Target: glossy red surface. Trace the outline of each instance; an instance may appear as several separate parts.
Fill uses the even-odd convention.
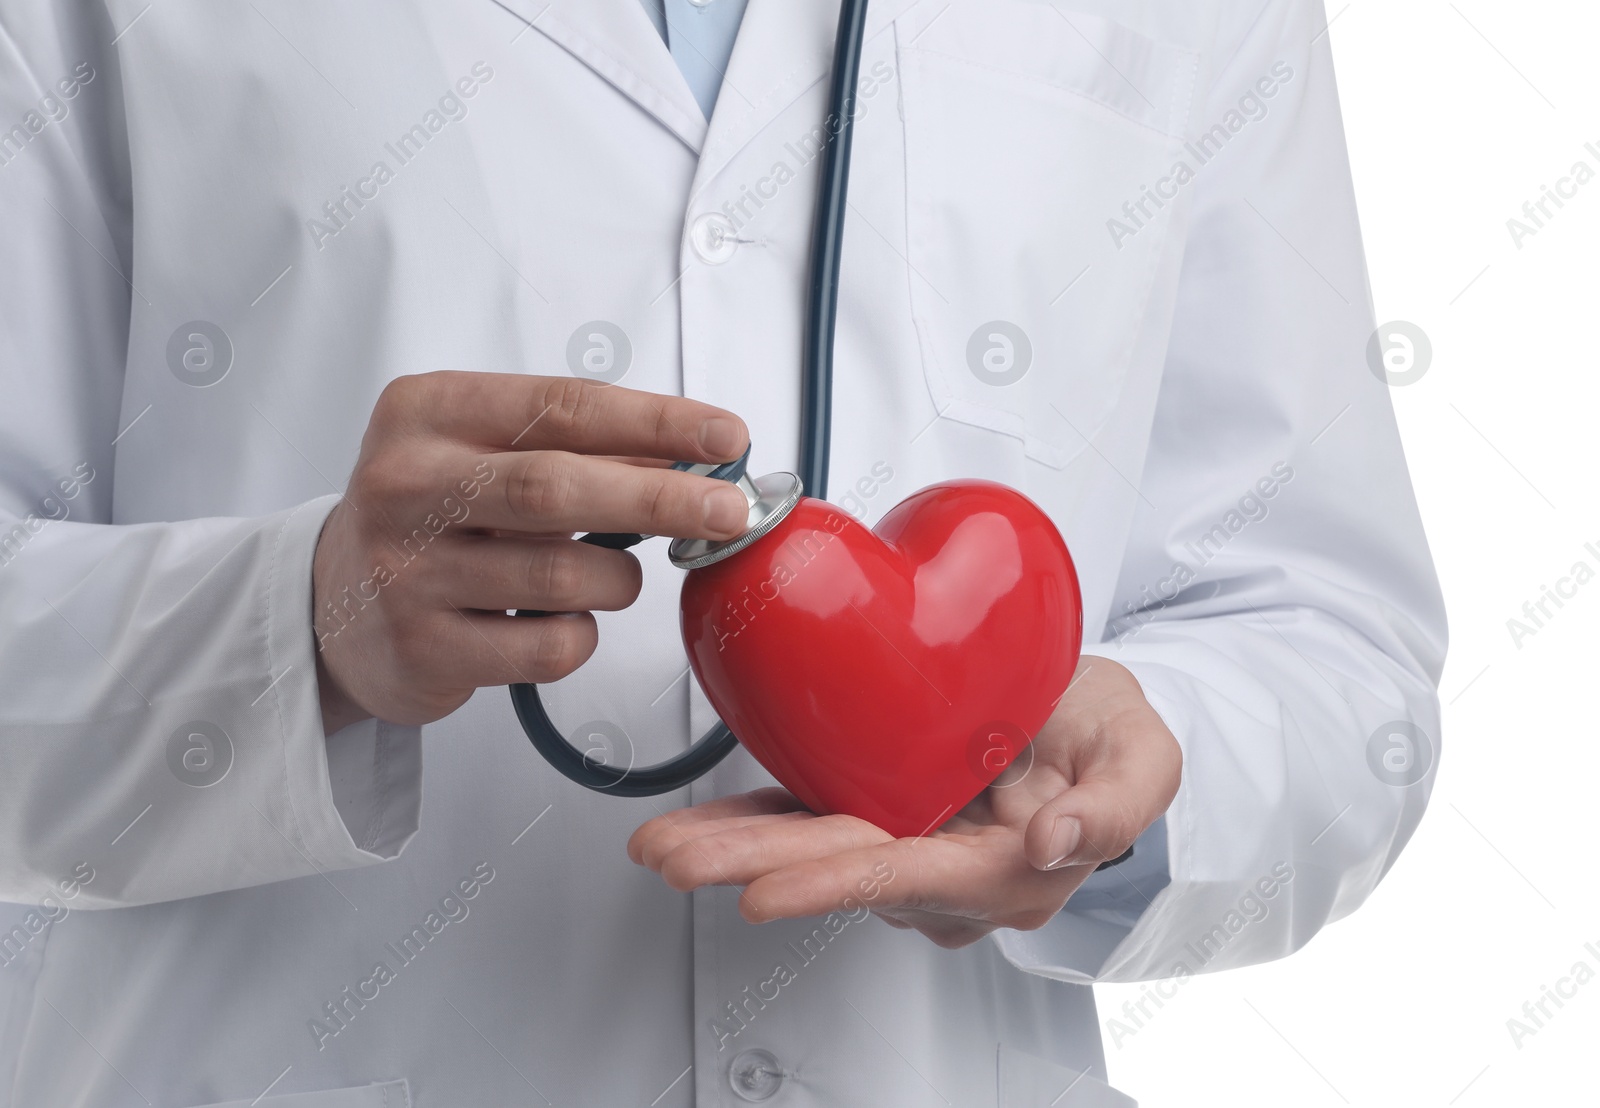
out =
[[[717,712],[761,764],[815,812],[856,814],[899,836],[925,835],[973,799],[1031,740],[1071,681],[1080,649],[1082,622],[1079,586],[1068,550],[1049,517],[1019,492],[992,482],[963,480],[937,484],[911,495],[870,530],[831,504],[805,497],[773,531],[732,558],[688,573],[682,590],[682,630],[693,670]]]

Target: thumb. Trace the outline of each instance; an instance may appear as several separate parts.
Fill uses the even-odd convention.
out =
[[[1175,796],[1181,771],[1181,753],[1170,733],[1157,723],[1157,733],[1146,736],[1121,735],[1110,744],[1115,751],[1100,764],[1090,766],[1074,784],[1041,806],[1031,819],[1024,836],[1025,857],[1035,869],[1045,870],[1077,865],[1094,865],[1118,857],[1167,809]]]
[[[1122,855],[1155,816],[1143,821],[1132,809],[1113,782],[1085,780],[1041,807],[1031,819],[1025,835],[1025,854],[1030,865],[1039,870],[1048,870],[1078,865],[1093,865]]]

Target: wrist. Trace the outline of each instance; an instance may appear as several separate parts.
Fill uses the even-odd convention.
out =
[[[318,691],[324,734],[330,736],[350,725],[372,717],[370,713],[345,693],[327,667],[323,654],[318,650],[316,662]]]

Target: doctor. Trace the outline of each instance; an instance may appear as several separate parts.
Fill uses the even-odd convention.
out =
[[[1321,5],[1281,0],[1188,0],[1139,4],[874,0],[862,70],[837,354],[832,499],[868,521],[933,480],[978,475],[1021,488],[1056,519],[1084,583],[1087,658],[1020,783],[1003,782],[927,842],[894,842],[862,823],[801,813],[741,751],[683,794],[633,802],[577,790],[535,757],[499,685],[548,680],[552,714],[608,760],[658,761],[712,723],[674,634],[677,576],[654,545],[632,556],[569,543],[575,529],[727,536],[729,490],[659,464],[733,457],[750,439],[761,470],[795,464],[803,287],[835,3],[713,0],[706,12],[623,0],[0,2],[0,373],[0,1025],[0,1102],[21,1106],[868,1105],[1112,1105],[1090,982],[1184,976],[1286,955],[1368,896],[1418,824],[1436,765],[1444,616],[1385,389],[1366,363],[1371,311]],[[538,622],[499,614],[521,606],[578,612]]]

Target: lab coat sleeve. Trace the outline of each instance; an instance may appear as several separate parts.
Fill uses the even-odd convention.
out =
[[[318,703],[311,611],[311,559],[323,520],[339,498],[329,496],[266,516],[114,525],[115,441],[142,413],[123,409],[123,370],[131,298],[139,295],[130,246],[127,160],[114,45],[104,6],[0,2],[0,126],[20,125],[0,135],[0,456],[0,900],[46,905],[70,895],[73,907],[113,907],[181,898],[367,864],[395,855],[415,831],[420,800],[420,732],[371,721],[325,737]]]
[[[1043,930],[997,933],[1002,953],[1022,969],[1069,981],[1150,979],[1224,969],[1281,957],[1363,902],[1394,862],[1421,819],[1438,758],[1439,716],[1436,688],[1446,643],[1442,604],[1385,386],[1369,368],[1366,350],[1374,325],[1322,5],[1273,0],[1235,41],[1199,126],[1215,123],[1280,62],[1292,71],[1265,110],[1196,174],[1172,332],[1136,512],[1104,641],[1085,649],[1128,666],[1183,748],[1182,785],[1167,814],[1135,847],[1136,866],[1107,868]]]

